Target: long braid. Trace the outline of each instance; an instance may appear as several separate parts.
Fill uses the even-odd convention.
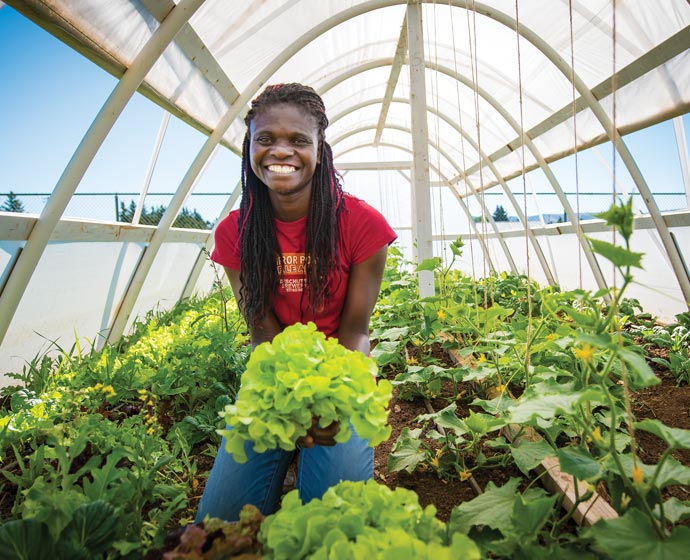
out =
[[[306,221],[305,274],[310,307],[313,315],[330,297],[328,282],[330,272],[339,270],[339,217],[343,207],[343,194],[341,178],[334,166],[331,148],[325,140],[325,131],[328,121],[322,99],[312,88],[299,84],[279,84],[267,87],[253,102],[245,118],[247,129],[243,144],[242,169],[242,194],[239,225],[240,230],[241,266],[240,275],[242,286],[240,298],[246,320],[250,325],[261,319],[271,308],[279,285],[279,279],[277,267],[278,259],[282,258],[276,236],[273,210],[270,201],[267,188],[254,173],[251,167],[249,125],[258,113],[271,106],[278,104],[290,104],[300,107],[315,118],[319,129],[320,149],[319,158],[312,181],[311,199]]]

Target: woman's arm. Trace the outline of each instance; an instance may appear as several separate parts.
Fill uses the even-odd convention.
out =
[[[283,327],[273,312],[269,311],[263,319],[259,321],[254,325],[248,325],[251,339],[252,348],[263,342],[272,341],[274,336],[282,332]],[[239,303],[241,286],[240,275],[240,271],[224,267],[226,273],[230,282],[235,298]]]
[[[337,337],[341,345],[351,350],[358,350],[369,356],[370,345],[369,334],[369,321],[378,297],[386,261],[388,244],[364,261],[353,266],[350,272],[345,302],[341,316]]]

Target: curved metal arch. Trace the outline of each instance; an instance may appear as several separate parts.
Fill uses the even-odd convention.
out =
[[[484,214],[488,219],[501,246],[504,252],[511,269],[514,274],[518,273],[517,268],[510,252],[500,231],[496,225],[491,214],[480,197],[476,196],[476,191],[468,178],[465,177],[466,182],[474,194]],[[334,140],[332,146],[336,146],[340,142],[354,134],[370,130],[376,130],[377,124],[364,126],[344,134]],[[429,144],[450,163],[453,168],[462,174],[462,170],[454,162],[450,155],[434,141],[430,139]],[[430,163],[430,165],[438,175],[446,181],[452,192],[460,204],[464,207],[461,196],[439,169]],[[411,129],[400,125],[387,125],[387,128],[411,133]],[[487,248],[487,259],[492,269],[495,270],[488,256],[488,246]],[[471,223],[475,222],[470,219]]]
[[[503,12],[492,10],[488,5],[478,4],[472,1],[472,10],[491,18],[515,31],[544,54],[575,88],[602,126],[606,134],[613,144],[630,174],[644,201],[663,244],[687,306],[690,308],[690,278],[686,272],[682,257],[670,234],[669,230],[648,185],[628,148],[601,104],[584,82],[569,64],[545,41],[536,33]],[[455,6],[468,9],[466,0],[448,0]],[[585,254],[593,254],[588,249]],[[524,134],[525,141],[529,138]]]
[[[495,272],[496,270],[490,255],[489,247],[486,243],[486,237],[479,232],[469,209],[462,198],[452,186],[449,180],[433,163],[428,164],[446,184],[455,197],[468,219],[468,222],[473,230],[476,238],[479,242],[483,252],[485,260],[488,264],[491,271]],[[380,142],[376,143],[372,142],[364,145],[359,145],[346,149],[338,155],[342,155],[352,150],[370,146],[386,146],[401,150],[407,153],[413,153],[412,149],[386,142]],[[514,267],[514,263],[507,251],[507,259]],[[377,126],[368,127],[371,130],[375,130]],[[516,273],[518,271],[512,270]]]
[[[552,285],[556,284],[555,278],[541,247],[517,201],[500,174],[494,163],[486,153],[481,150],[475,140],[452,119],[442,111],[434,107],[427,105],[427,111],[442,119],[458,133],[469,142],[479,155],[481,160],[487,164],[501,186],[517,215],[520,222],[523,226],[534,249],[541,266],[549,284]],[[381,98],[359,103],[352,107],[351,112],[355,111],[366,106],[380,103],[383,99]],[[393,97],[390,102],[401,103],[405,104],[409,101],[404,98],[397,98]],[[334,118],[333,122],[336,122],[347,113],[343,112]],[[474,196],[479,200],[478,195],[472,186]],[[460,172],[464,178],[464,173],[461,169]],[[457,170],[460,167],[454,166]]]
[[[146,251],[128,289],[119,312],[110,330],[109,340],[117,340],[122,334],[127,320],[165,234],[207,160],[233,121],[259,89],[278,68],[298,51],[320,35],[342,22],[373,10],[405,3],[407,0],[369,0],[369,1],[346,9],[321,22],[303,34],[269,63],[245,89],[229,108],[203,146],[190,166]],[[490,6],[472,1],[471,10],[496,20],[514,30],[537,47],[551,60],[555,57],[560,69],[567,66],[553,50],[535,34],[523,26],[519,26],[515,20]],[[681,256],[675,251],[676,261],[670,256],[673,243],[657,207],[654,215],[662,222],[657,228],[661,236],[662,229],[667,233],[663,240],[686,299],[690,301],[690,280],[686,277],[682,279],[676,270],[676,262]],[[598,284],[605,283],[593,255],[584,241],[581,229],[576,229]],[[646,188],[640,173],[625,146],[625,166],[632,164],[634,178],[640,178]],[[451,5],[468,10],[468,0],[450,0]],[[604,127],[608,134],[611,129],[612,139],[617,148],[622,144],[610,127]],[[655,204],[648,189],[644,199],[655,208]],[[595,102],[590,108],[599,107],[596,113],[603,113],[603,109]],[[589,104],[593,97],[587,89]],[[579,80],[577,86],[585,86]],[[564,73],[570,81],[569,72]],[[573,225],[578,223],[571,218]],[[526,143],[531,141],[525,136]],[[168,213],[173,215],[168,219]]]
[[[597,259],[583,233],[575,213],[560,185],[545,159],[531,139],[524,135],[525,145],[533,155],[559,199],[568,218],[575,228],[578,240],[592,272],[599,289],[608,289],[607,285]],[[513,129],[519,136],[521,133],[520,126],[505,108],[490,94],[480,86],[473,83],[470,79],[443,65],[435,64],[425,61],[426,67],[444,74],[456,80],[474,91],[488,103]],[[392,58],[377,59],[379,64],[383,66],[391,64]],[[374,61],[366,63],[366,70],[370,69]],[[348,77],[354,75],[350,68],[347,72]],[[331,82],[333,87],[337,85],[335,77]]]
[[[654,222],[686,303],[690,307],[690,279],[685,269],[681,255],[671,236],[665,221],[642,174],[626,144],[618,133],[602,106],[572,67],[545,41],[536,33],[509,15],[488,5],[473,1],[470,7],[467,0],[449,0],[449,5],[478,13],[492,19],[514,31],[545,55],[548,60],[554,65],[575,88],[602,126],[606,134],[615,147],[638,189]],[[598,264],[587,242],[567,200],[559,187],[557,193],[570,220],[576,228],[578,238],[597,282],[600,288],[606,288],[606,284]],[[538,160],[541,168],[546,162],[532,149],[536,149],[528,136],[522,133],[519,126],[515,129]],[[555,178],[549,169],[547,176],[553,187]],[[434,0],[420,0],[425,3],[430,3]],[[431,65],[425,62],[428,68]]]

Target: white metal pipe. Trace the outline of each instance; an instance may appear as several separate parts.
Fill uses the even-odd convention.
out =
[[[156,164],[171,115],[166,111],[163,116],[149,163],[137,206],[132,221],[133,224],[138,224],[141,216],[153,173]]]
[[[457,201],[467,217],[470,227],[474,232],[472,239],[476,239],[479,241],[485,260],[488,265],[490,271],[495,271],[496,269],[491,258],[489,247],[486,241],[487,236],[480,233],[468,207],[460,197],[457,197],[457,193],[451,189],[451,192],[456,195]],[[450,182],[448,178],[444,176],[440,169],[438,169],[432,164],[430,166],[442,180],[443,186],[450,187]],[[380,142],[375,146],[387,146],[394,147],[408,151],[412,151],[402,147],[393,145],[384,142]],[[402,170],[397,170],[411,185],[412,181]],[[501,233],[496,232],[498,236]],[[414,236],[414,228],[412,230]],[[373,142],[371,145],[374,146]]]
[[[418,264],[433,257],[431,218],[431,201],[429,183],[428,125],[427,121],[426,104],[425,62],[423,38],[422,7],[418,0],[407,2],[407,20],[410,86],[410,99],[413,157],[414,164],[412,176],[412,184],[413,202],[412,207]],[[419,271],[419,292],[421,297],[433,296],[435,292],[433,271]]]
[[[201,273],[206,259],[206,251],[210,252],[214,246],[214,235],[220,221],[227,216],[230,211],[241,194],[241,181],[238,182],[220,213],[219,217],[211,231],[207,240],[204,246],[205,250],[200,250],[181,295],[182,298],[188,298],[193,295],[196,284]],[[221,274],[221,282],[223,279],[223,274]]]
[[[156,256],[179,212],[193,188],[215,157],[219,145],[216,141],[209,156],[203,160],[200,171],[194,175],[193,179],[189,186],[184,189],[178,188],[162,217],[134,272],[117,310],[107,337],[107,343],[116,343],[122,335],[136,302]]]
[[[677,117],[673,119],[673,125],[680,165],[685,194],[686,194],[686,207],[690,209],[690,157],[686,140],[683,117]]]

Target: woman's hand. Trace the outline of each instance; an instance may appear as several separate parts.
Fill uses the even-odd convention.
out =
[[[311,427],[307,430],[307,434],[297,440],[297,444],[298,448],[310,448],[315,445],[328,446],[334,446],[336,443],[334,439],[335,435],[340,431],[340,423],[336,421],[325,427],[319,426],[319,417],[313,417]]]

